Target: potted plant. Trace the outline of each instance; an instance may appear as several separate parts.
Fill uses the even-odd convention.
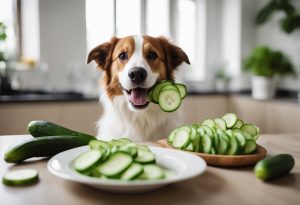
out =
[[[231,78],[228,74],[225,69],[221,68],[222,69],[218,69],[215,74],[215,82],[216,90],[219,92],[228,92],[229,88],[229,85]]]
[[[279,51],[275,51],[266,46],[259,46],[254,49],[252,53],[244,60],[244,70],[249,71],[253,74],[252,81],[252,96],[256,99],[269,99],[274,97],[276,89],[276,81],[275,76],[279,76],[296,75],[293,65],[287,56],[283,52]]]

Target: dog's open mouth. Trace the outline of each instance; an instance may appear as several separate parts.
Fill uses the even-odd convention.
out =
[[[147,107],[149,103],[147,96],[148,90],[150,89],[144,88],[135,88],[128,90],[124,89],[128,95],[128,99],[130,102],[135,108],[142,109]]]

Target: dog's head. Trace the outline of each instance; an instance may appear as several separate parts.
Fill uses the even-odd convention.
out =
[[[110,42],[107,42],[96,47],[89,53],[87,61],[88,63],[94,60],[98,65],[98,67],[104,71],[103,84],[105,90],[110,99],[112,99],[116,96],[125,95],[128,100],[128,104],[131,110],[139,110],[147,108],[149,104],[147,97],[147,94],[150,88],[153,87],[156,82],[164,79],[173,80],[174,76],[174,70],[183,62],[190,64],[188,57],[182,49],[176,46],[163,37],[137,36],[130,36],[123,38],[112,38]]]

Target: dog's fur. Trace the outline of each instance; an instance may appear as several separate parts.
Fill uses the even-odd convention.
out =
[[[135,141],[147,141],[156,139],[166,137],[170,131],[180,124],[180,116],[178,111],[171,113],[163,112],[158,105],[151,103],[134,104],[132,100],[131,93],[136,88],[141,89],[146,92],[158,81],[166,79],[170,80],[174,80],[174,72],[179,65],[183,62],[190,64],[188,57],[182,49],[169,42],[165,37],[152,37],[146,36],[130,36],[123,38],[117,38],[113,37],[110,41],[96,47],[89,53],[87,62],[95,61],[100,69],[104,71],[104,75],[102,81],[102,86],[105,92],[99,97],[104,107],[104,114],[98,124],[98,139],[106,140],[117,139],[123,137],[128,137]],[[142,83],[136,84],[128,77],[128,72],[135,67],[143,68],[147,73],[147,77]]]

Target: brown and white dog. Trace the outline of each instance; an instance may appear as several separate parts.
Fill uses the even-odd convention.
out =
[[[123,38],[117,38],[113,37],[110,42],[107,42],[96,47],[89,53],[87,61],[89,63],[93,60],[97,63],[98,67],[104,71],[102,82],[104,93],[99,97],[104,107],[104,113],[98,124],[98,139],[106,140],[117,139],[123,137],[128,137],[135,141],[147,141],[156,139],[166,137],[171,130],[180,124],[178,112],[168,113],[162,111],[158,105],[149,102],[147,98],[147,93],[152,86],[157,82],[164,79],[174,80],[174,72],[179,65],[183,62],[190,64],[189,59],[182,49],[169,42],[165,37],[152,37],[146,36],[130,36]]]

